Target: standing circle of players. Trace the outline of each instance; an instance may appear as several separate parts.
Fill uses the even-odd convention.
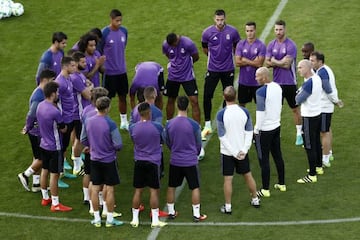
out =
[[[81,152],[85,154],[85,174],[83,182],[84,202],[90,202],[90,212],[95,216],[91,222],[96,228],[101,226],[99,207],[102,201],[100,191],[104,192],[104,207],[107,227],[123,225],[114,218],[122,215],[115,212],[114,186],[120,183],[116,154],[122,147],[122,140],[117,126],[108,116],[111,98],[117,94],[121,123],[119,128],[129,130],[135,149],[134,187],[132,227],[139,227],[139,212],[143,210],[141,195],[144,187],[150,186],[151,227],[162,227],[166,225],[159,217],[176,218],[174,190],[186,178],[192,193],[193,221],[204,221],[208,217],[200,212],[200,189],[198,155],[203,150],[201,141],[213,132],[211,121],[212,100],[218,83],[221,79],[224,99],[223,108],[216,115],[224,180],[224,191],[225,203],[220,209],[222,213],[231,214],[232,179],[234,171],[243,175],[251,193],[251,206],[260,207],[260,197],[270,197],[270,177],[269,152],[272,153],[278,174],[278,181],[273,188],[286,192],[284,163],[280,147],[280,119],[282,104],[284,97],[292,110],[296,129],[296,145],[304,145],[309,163],[308,174],[296,181],[300,183],[316,183],[318,175],[324,173],[323,167],[331,167],[332,149],[331,117],[334,110],[334,104],[342,108],[343,102],[338,98],[334,74],[326,64],[324,54],[314,50],[314,45],[310,42],[305,43],[301,48],[304,59],[298,63],[298,74],[306,79],[298,91],[296,77],[296,63],[297,49],[295,43],[286,36],[286,23],[281,20],[276,21],[274,28],[276,38],[266,45],[256,37],[256,23],[251,21],[245,24],[246,39],[241,40],[236,28],[226,23],[225,10],[215,10],[214,24],[203,30],[201,39],[202,49],[208,59],[204,87],[203,110],[206,121],[202,132],[200,127],[201,117],[198,99],[198,90],[193,65],[199,58],[197,47],[189,37],[172,33],[168,34],[162,45],[162,52],[168,59],[168,78],[164,85],[164,71],[161,65],[153,61],[140,62],[135,68],[135,75],[129,90],[125,57],[128,31],[122,24],[122,13],[114,8],[110,13],[110,24],[102,29],[95,28],[84,34],[74,46],[72,56],[63,56],[68,37],[62,32],[53,33],[51,47],[42,54],[36,75],[37,87],[31,96],[29,109],[23,133],[28,134],[33,152],[34,162],[23,172],[17,175],[25,190],[29,191],[29,177],[33,175],[32,192],[42,191],[41,205],[46,206],[51,204],[50,211],[69,211],[73,209],[61,204],[58,197],[59,178],[64,170],[64,161],[72,130],[75,129],[75,142],[73,146],[74,174],[78,174],[82,163]],[[171,152],[167,203],[168,213],[159,210],[159,196],[160,179],[163,174],[162,140],[170,148]],[[262,179],[262,187],[258,192],[250,170],[248,155],[254,133]],[[256,123],[253,130],[249,112],[244,106],[253,100],[256,104]],[[168,123],[162,128],[162,93],[167,96],[166,113]],[[233,86],[235,71],[234,61],[239,70],[237,101],[241,107],[236,104],[236,92]],[[131,109],[130,128],[127,118],[127,96],[129,92]],[[187,117],[187,109],[190,101],[193,120]],[[188,97],[178,96],[181,84]],[[50,172],[50,197],[48,193],[47,179]],[[99,89],[101,74],[105,88]],[[269,68],[273,68],[273,81],[270,80]],[[142,103],[136,105],[135,94]],[[174,117],[176,103],[179,116]],[[235,128],[232,121],[243,124]],[[190,154],[184,158],[183,152]],[[146,149],[155,143],[154,148]],[[42,167],[41,176],[37,175]],[[239,136],[233,135],[238,130]]]

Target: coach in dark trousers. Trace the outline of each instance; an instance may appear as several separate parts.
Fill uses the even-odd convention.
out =
[[[280,137],[280,124],[282,105],[282,89],[279,84],[273,82],[270,78],[270,73],[267,67],[262,67],[257,70],[255,75],[257,81],[261,87],[256,92],[256,123],[254,129],[254,133],[256,137],[256,144],[258,157],[261,169],[262,183],[262,189],[256,192],[259,197],[270,197],[270,192],[269,188],[270,182],[270,172],[269,153],[271,152],[274,160],[278,175],[278,182],[273,187],[281,191],[286,191],[285,178],[285,172],[284,163],[281,150]]]

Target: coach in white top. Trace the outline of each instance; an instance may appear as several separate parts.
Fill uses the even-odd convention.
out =
[[[299,90],[295,98],[297,106],[301,104],[301,114],[303,121],[303,128],[302,126],[304,146],[306,151],[309,164],[309,174],[304,177],[297,180],[298,183],[312,183],[317,182],[317,174],[323,174],[321,154],[320,131],[321,107],[322,84],[319,76],[313,73],[311,62],[308,60],[301,60],[298,65],[298,71],[300,75],[305,78],[303,85]]]
[[[328,167],[332,166],[331,165],[329,160],[334,157],[332,157],[332,139],[331,122],[332,114],[334,111],[334,105],[338,105],[339,107],[343,107],[343,102],[338,98],[338,94],[335,82],[335,77],[332,70],[329,66],[325,65],[325,57],[323,53],[317,52],[313,52],[310,56],[310,60],[312,64],[312,67],[316,70],[316,74],[321,78],[323,91],[322,90],[321,105],[321,131],[322,153],[322,161],[324,166]]]
[[[251,205],[258,208],[260,205],[256,192],[256,184],[250,170],[249,158],[247,154],[251,146],[253,135],[253,127],[250,115],[248,110],[236,104],[236,91],[233,86],[229,86],[224,89],[223,94],[226,106],[217,113],[217,121],[218,135],[220,142],[220,148],[222,164],[222,173],[224,177],[224,190],[225,204],[220,209],[221,212],[227,214],[231,214],[232,183],[234,171],[239,174],[243,175],[252,197]]]
[[[286,191],[284,162],[282,156],[280,141],[280,122],[282,106],[282,88],[270,79],[270,73],[267,67],[262,67],[257,70],[255,76],[257,81],[261,87],[256,92],[256,123],[254,129],[258,157],[261,169],[262,187],[256,194],[261,197],[270,197],[270,192],[269,188],[270,182],[270,172],[269,153],[271,153],[275,162],[278,175],[278,183],[274,184],[275,189],[279,189],[281,191]]]

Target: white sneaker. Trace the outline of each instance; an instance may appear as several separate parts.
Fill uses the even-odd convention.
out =
[[[128,122],[124,123],[121,123],[120,125],[120,129],[122,129],[128,131],[129,127],[129,126]]]
[[[204,158],[205,154],[205,151],[203,147],[202,147],[199,155],[198,156],[198,160],[200,161]]]

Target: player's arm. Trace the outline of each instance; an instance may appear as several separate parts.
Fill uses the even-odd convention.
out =
[[[288,55],[286,56],[280,60],[276,60],[275,57],[272,57],[270,60],[273,67],[274,67],[274,66],[283,68],[288,69],[290,69],[292,61],[293,61],[293,58],[290,56]]]
[[[100,56],[97,60],[96,58],[96,63],[93,69],[84,75],[89,79],[91,79],[94,75],[94,74],[98,72],[102,72],[104,71],[104,67],[103,65],[106,59],[107,58],[104,55]]]
[[[199,59],[199,55],[200,54],[196,53],[191,55],[193,63],[197,62]]]
[[[208,55],[208,43],[206,42],[202,42],[202,48],[203,52],[207,57]]]
[[[265,58],[264,56],[258,56],[253,60],[251,60],[245,57],[236,56],[235,60],[236,64],[236,66],[240,67],[243,66],[249,66],[258,67],[262,67],[264,62]]]

